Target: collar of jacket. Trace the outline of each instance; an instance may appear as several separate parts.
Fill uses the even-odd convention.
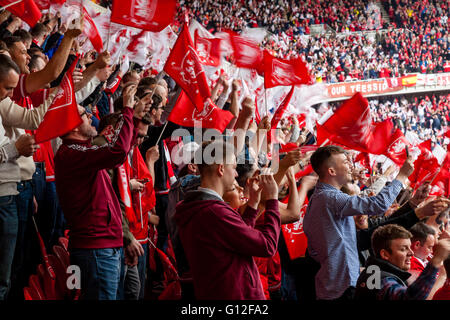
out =
[[[63,143],[67,145],[77,144],[78,145],[91,146],[92,142],[92,139],[83,140],[73,139],[63,139]]]
[[[389,262],[388,261],[371,256],[367,259],[365,267],[366,266],[367,267],[371,265],[377,265],[381,270],[385,272],[390,273],[398,277],[403,281],[406,282],[406,281],[411,275],[410,273],[399,268]]]

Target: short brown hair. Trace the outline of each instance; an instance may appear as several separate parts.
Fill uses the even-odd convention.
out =
[[[376,258],[380,258],[380,252],[383,248],[391,254],[391,244],[392,240],[399,239],[409,239],[413,236],[410,232],[403,227],[393,224],[387,224],[389,225],[382,226],[377,228],[372,235],[371,242],[373,252]]]
[[[228,142],[221,140],[207,141],[203,142],[200,149],[199,147],[194,156],[194,163],[197,164],[199,171],[201,176],[208,172],[214,165],[219,164],[223,164],[227,163],[227,159],[232,155],[234,156],[234,146]],[[211,152],[208,151],[211,150]]]
[[[411,240],[412,242],[419,241],[422,246],[424,245],[429,235],[435,235],[436,231],[430,226],[422,222],[418,222],[409,229],[412,235],[412,239]]]
[[[313,169],[321,178],[323,175],[323,165],[330,159],[332,155],[337,154],[344,154],[347,152],[342,148],[338,146],[330,145],[329,146],[319,147],[312,155],[310,161]]]

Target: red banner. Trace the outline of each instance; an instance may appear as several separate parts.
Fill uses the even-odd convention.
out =
[[[338,83],[327,85],[329,97],[331,98],[348,97],[353,96],[356,92],[360,92],[362,95],[373,94],[379,94],[398,91],[403,89],[403,86],[390,87],[386,79],[376,79],[378,80],[364,81],[350,82]]]
[[[301,209],[300,215],[300,219],[296,222],[291,224],[286,224],[282,225],[282,231],[288,252],[291,260],[301,257],[305,256],[307,245],[307,239],[305,234],[303,230],[303,221],[306,211],[308,204],[308,199],[305,197],[305,201]]]

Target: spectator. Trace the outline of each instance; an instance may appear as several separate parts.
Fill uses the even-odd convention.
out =
[[[410,276],[409,269],[411,265],[410,261],[413,254],[411,247],[411,233],[402,227],[391,224],[378,228],[372,236],[372,249],[375,256],[368,259],[366,269],[362,272],[358,280],[356,295],[356,299],[367,300],[425,300],[428,296],[436,280],[438,269],[449,255],[450,251],[450,239],[440,240],[436,246],[434,251],[434,255],[430,262],[417,279],[411,285],[407,286],[406,281]]]
[[[304,230],[308,240],[308,250],[311,257],[322,265],[316,276],[316,293],[318,299],[332,300],[341,299],[352,299],[354,292],[357,278],[359,274],[359,264],[354,221],[350,216],[367,214],[374,215],[383,214],[393,202],[402,188],[402,185],[413,170],[411,159],[405,162],[396,178],[389,186],[385,186],[375,197],[365,198],[347,195],[340,191],[341,187],[352,180],[348,159],[343,149],[335,146],[325,146],[317,149],[311,157],[311,164],[314,170],[319,176],[319,181],[311,198],[304,219]]]
[[[259,191],[257,185],[257,179],[252,180],[252,190],[246,210],[241,218],[240,214],[223,202],[223,194],[231,188],[237,175],[235,170],[236,160],[233,150],[233,146],[222,141],[217,141],[210,143],[205,143],[198,151],[204,156],[210,156],[213,164],[198,164],[201,178],[201,185],[197,190],[187,193],[185,199],[176,208],[175,218],[179,228],[179,232],[192,274],[196,299],[218,299],[233,300],[250,299],[265,300],[262,286],[259,280],[257,268],[251,256],[271,256],[275,253],[280,229],[280,219],[278,209],[278,189],[272,175],[264,175],[259,177],[260,185]],[[259,230],[253,229],[262,188],[266,198],[265,224]],[[204,150],[215,150],[209,155]]]
[[[55,156],[55,171],[57,192],[70,230],[69,248],[71,264],[80,266],[82,276],[81,281],[81,299],[112,300],[116,299],[120,270],[120,249],[123,245],[120,207],[112,187],[110,179],[105,169],[113,168],[123,163],[136,135],[133,123],[133,110],[136,87],[129,86],[123,95],[123,115],[111,143],[101,147],[91,147],[91,139],[97,135],[96,129],[91,126],[90,117],[82,107],[77,108],[83,121],[81,125],[64,136],[62,145]],[[141,110],[134,109],[134,117],[138,116]]]

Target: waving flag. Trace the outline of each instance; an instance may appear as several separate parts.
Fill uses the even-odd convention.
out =
[[[83,6],[83,12],[85,21],[83,33],[85,35],[88,37],[92,45],[97,52],[102,52],[103,50],[103,42],[98,30],[93,20],[89,14]]]
[[[313,82],[306,65],[303,61],[301,57],[289,60],[273,57],[267,50],[264,53],[264,58],[263,62],[264,74],[265,88],[271,88],[277,86],[286,86],[300,84],[313,84]]]
[[[9,11],[14,15],[18,17],[28,24],[30,27],[34,27],[37,22],[41,19],[42,14],[39,8],[33,0],[22,0],[22,1],[10,6],[5,9]],[[18,0],[0,0],[0,6],[3,7],[12,4]]]
[[[216,129],[220,132],[223,132],[228,124],[234,117],[229,111],[220,109],[212,103],[206,105],[201,112],[196,109],[184,91],[182,91],[177,101],[168,118],[168,120],[182,126],[191,127],[201,126],[204,128],[212,128]]]
[[[176,0],[114,0],[113,3],[111,17],[111,21],[116,23],[154,32],[160,32],[170,24],[174,20],[177,2]]]
[[[262,68],[263,54],[261,49],[256,42],[249,38],[241,36],[236,33],[232,31],[227,30],[229,37],[231,46],[233,50],[234,63],[238,67],[258,70],[258,72],[262,73]]]
[[[222,39],[216,38],[206,38],[202,37],[198,34],[198,30],[195,30],[195,37],[194,35],[195,46],[199,58],[202,64],[212,66],[219,66],[221,57],[221,51],[220,47]]]
[[[380,123],[372,123],[372,119],[370,115],[370,110],[368,106],[368,101],[358,92],[351,98],[347,100],[320,126],[318,126],[317,131],[318,144],[321,145],[327,138],[332,141],[355,150],[375,154],[381,154],[386,151],[391,141],[391,135],[393,128],[392,120],[388,119]]]
[[[204,105],[212,103],[210,100],[211,94],[206,77],[199,58],[193,44],[193,42],[186,24],[184,24],[181,32],[168,58],[164,67],[164,71],[180,86],[189,97],[199,112],[203,111]]]
[[[275,112],[273,117],[271,121],[271,129],[276,129],[278,124],[287,108],[291,99],[292,98],[295,87],[293,85],[291,89],[285,98]]]
[[[73,85],[73,81],[72,77],[73,71],[79,59],[75,59],[71,66],[65,74],[61,82],[59,91],[52,104],[47,111],[42,122],[35,133],[35,137],[36,143],[41,143],[54,138],[64,135],[80,125],[83,122],[78,112]]]

